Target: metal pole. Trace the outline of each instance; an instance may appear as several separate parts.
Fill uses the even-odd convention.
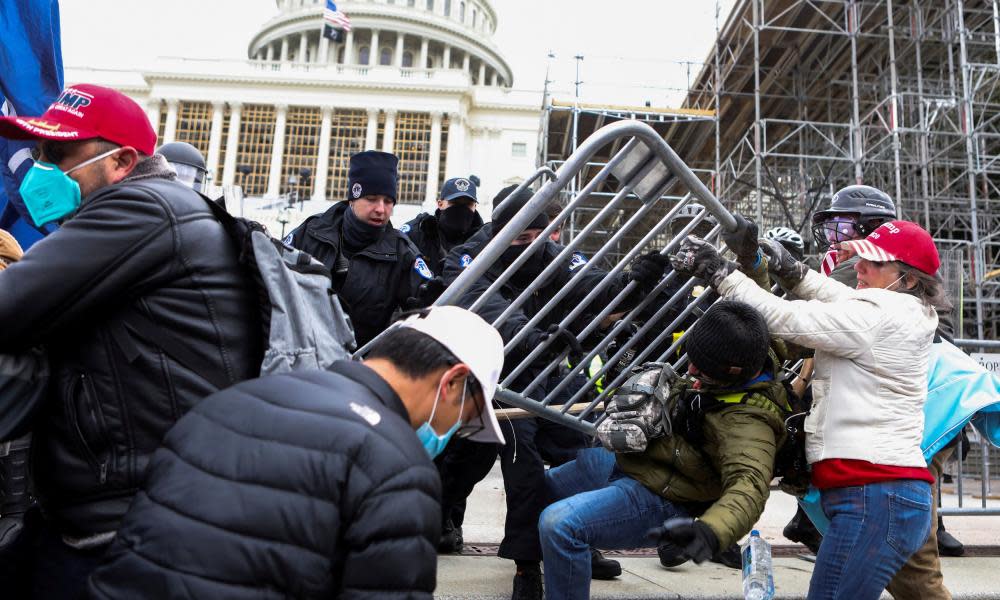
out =
[[[958,2],[954,3],[959,30],[960,63],[962,82],[962,124],[966,140],[966,163],[968,183],[972,246],[977,255],[977,259],[971,274],[975,292],[977,338],[984,339],[982,286],[979,272],[982,268],[982,254],[979,241],[976,182],[974,159],[975,148],[973,110],[972,103],[971,70],[967,56],[966,37],[968,33],[965,28],[963,4]]]
[[[759,38],[762,17],[761,12],[762,8],[761,4],[762,0],[752,0],[754,58],[754,101],[755,109],[754,132],[754,153],[756,208],[756,219],[759,227],[764,227],[763,214],[761,148],[761,114],[760,91],[760,42]]]
[[[721,145],[721,129],[720,125],[721,111],[721,93],[722,79],[720,59],[722,41],[720,35],[720,8],[719,0],[716,0],[715,24],[716,32],[716,42],[714,54],[715,86],[715,113],[714,117],[715,149],[715,184],[712,191],[718,198],[722,197]]]
[[[918,114],[920,131],[919,154],[919,159],[924,212],[924,226],[927,231],[931,231],[930,214],[930,198],[928,164],[929,160],[929,125],[927,121],[924,99],[923,69],[922,56],[922,44],[924,37],[923,14],[916,0],[911,1],[911,10],[914,16],[916,31],[911,31],[914,42],[916,66],[918,104]],[[897,198],[897,203],[901,199]]]
[[[896,212],[897,218],[902,216],[902,200],[900,154],[900,142],[898,118],[899,114],[899,101],[897,67],[895,45],[895,31],[892,0],[886,0],[890,65],[890,114],[894,162],[894,175]]]
[[[574,103],[572,118],[572,149],[571,154],[576,152],[578,145],[578,133],[580,109],[579,103],[580,95],[580,86],[582,82],[580,79],[580,64],[584,57],[580,54],[576,54],[574,58],[576,62],[576,75],[574,83],[575,88]],[[575,174],[573,178],[570,187],[570,191],[571,197],[575,196],[578,189],[580,189],[581,182],[579,174]],[[569,239],[572,240],[575,236],[575,214],[571,214],[569,221]]]
[[[847,23],[850,40],[851,56],[852,94],[853,111],[851,124],[853,131],[853,138],[852,157],[854,164],[855,184],[863,184],[863,169],[862,165],[863,151],[862,147],[863,141],[862,130],[860,120],[860,103],[858,77],[857,50],[857,43],[859,23],[858,18],[858,8],[855,0],[849,0],[847,4]]]

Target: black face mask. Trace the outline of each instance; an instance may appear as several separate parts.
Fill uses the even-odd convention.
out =
[[[345,212],[342,229],[344,246],[349,252],[354,253],[361,251],[366,247],[377,241],[384,230],[386,226],[374,226],[363,221],[354,214],[353,209],[349,206]]]
[[[470,233],[474,222],[474,211],[469,209],[469,205],[459,204],[455,204],[443,210],[438,210],[436,214],[440,231],[447,240],[452,241],[463,241],[466,236]]]
[[[518,287],[525,288],[539,276],[546,266],[544,260],[544,245],[536,250],[509,280]],[[498,262],[505,267],[509,266],[523,254],[530,244],[511,246],[506,249],[502,254]]]

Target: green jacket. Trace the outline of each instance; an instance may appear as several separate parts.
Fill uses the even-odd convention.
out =
[[[728,397],[733,404],[705,414],[702,430],[705,442],[701,448],[694,447],[683,437],[676,433],[652,441],[645,452],[638,454],[617,454],[617,462],[623,471],[655,493],[673,502],[701,507],[710,504],[699,518],[716,534],[721,548],[726,548],[746,534],[760,517],[769,494],[776,452],[786,435],[781,410],[790,410],[784,388],[779,381],[752,384],[745,391],[751,394],[745,403],[738,403],[745,393],[718,394],[718,398]],[[667,405],[671,412],[679,399],[691,386],[691,382],[680,378],[672,385]],[[703,388],[701,394],[712,393]]]

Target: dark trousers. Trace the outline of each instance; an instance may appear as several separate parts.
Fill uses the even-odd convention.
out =
[[[25,528],[14,544],[0,551],[0,595],[4,598],[29,598],[35,600],[81,600],[86,597],[85,589],[87,579],[92,571],[98,566],[106,550],[107,545],[92,549],[78,550],[65,544],[60,534],[43,518],[38,510],[34,508],[25,515]]]
[[[466,506],[466,500],[473,490],[474,486],[484,479],[495,464],[500,445],[474,442],[459,438],[451,440],[440,457],[436,461],[442,483],[442,524],[449,520],[457,527],[462,527]]]
[[[590,439],[584,434],[542,418],[524,418],[510,421],[502,421],[501,425],[506,441],[500,452],[507,506],[504,538],[498,551],[498,557],[514,560],[540,561],[542,557],[538,528],[539,517],[550,501],[546,488],[544,463],[548,462],[554,467],[574,459],[578,450],[587,446]]]

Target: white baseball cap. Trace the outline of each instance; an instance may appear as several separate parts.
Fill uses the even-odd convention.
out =
[[[431,337],[443,345],[460,361],[468,366],[483,390],[485,413],[483,417],[484,429],[469,437],[470,441],[505,444],[492,402],[497,386],[504,359],[502,338],[495,328],[473,312],[454,306],[434,306],[419,314],[412,315],[392,326],[413,328]]]

